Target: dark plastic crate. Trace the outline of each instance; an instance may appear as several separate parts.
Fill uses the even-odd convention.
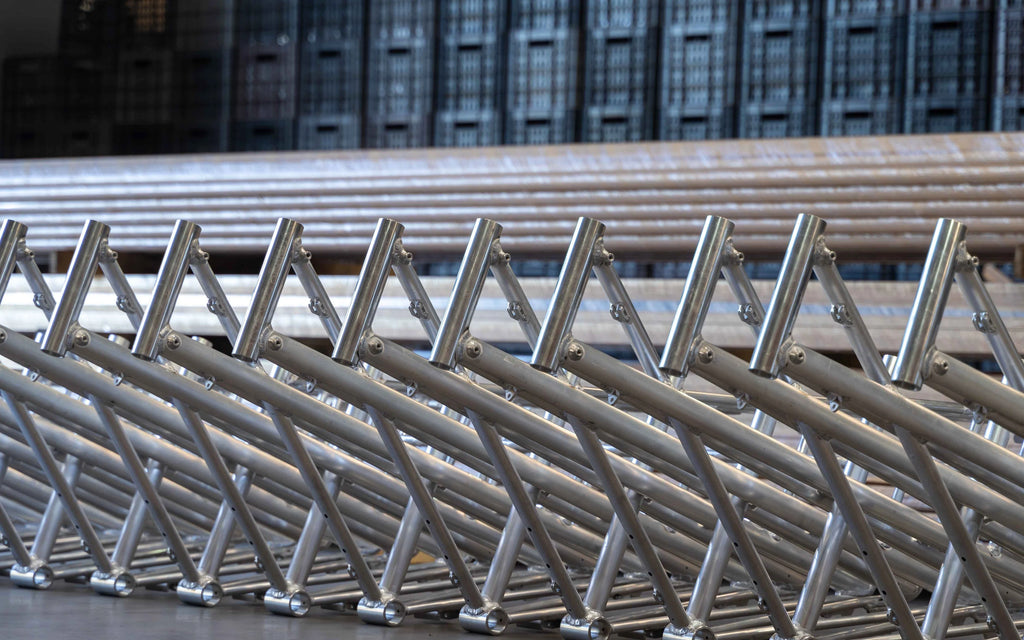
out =
[[[176,76],[177,114],[176,120],[182,122],[217,121],[230,118],[231,51],[226,50],[194,51],[179,52],[176,56],[175,72]]]
[[[59,121],[23,123],[6,119],[0,132],[0,157],[7,158],[38,158],[53,157],[61,155],[61,142],[59,134]]]
[[[115,117],[116,124],[125,125],[144,125],[170,122],[173,118],[174,84],[174,56],[170,50],[148,50],[144,51],[123,51],[119,52]]]
[[[121,6],[121,14],[118,24],[118,36],[116,43],[118,48],[162,48],[173,49],[176,43],[176,32],[175,25],[177,14],[175,7],[176,0],[136,0],[132,1],[124,1]]]
[[[289,119],[285,120],[239,121],[231,124],[231,151],[275,151],[292,150],[294,146],[294,120]]]
[[[372,116],[372,112],[368,112],[365,124],[365,146],[369,148],[410,148],[425,147],[431,145],[430,119],[428,114],[409,115],[404,117],[393,115],[386,119]]]
[[[358,115],[349,114],[300,117],[296,122],[296,149],[303,150],[357,149],[360,145],[360,120]]]
[[[91,122],[109,120],[112,116],[116,100],[117,88],[117,66],[103,59],[87,58],[66,58],[65,62],[64,86],[65,96],[65,111],[68,118]]]
[[[3,63],[2,98],[3,96],[2,112],[4,121],[24,123],[31,122],[49,122],[58,121],[64,115],[65,89],[64,91],[65,67],[63,61],[55,57],[26,57],[24,58],[7,58]]]
[[[906,14],[908,7],[908,0],[828,0],[824,16],[828,20],[838,18],[875,18],[892,17]]]
[[[940,98],[916,98],[908,101],[906,112],[908,117],[905,123],[905,132],[910,133],[944,133],[982,131],[987,129],[988,117],[986,101],[967,98]]]
[[[686,109],[692,112],[696,108],[714,107],[711,112],[735,106],[739,70],[737,62],[739,39],[738,23],[739,4],[735,2],[676,0],[666,3],[661,37],[660,84],[659,105],[661,109]]]
[[[810,136],[815,130],[815,112],[817,108],[818,79],[819,3],[800,0],[750,0],[745,6],[741,61],[738,133],[740,137]]]
[[[463,147],[492,146],[501,144],[502,140],[499,114],[494,111],[472,113],[444,112],[438,113],[435,120],[434,137],[434,145],[440,147]]]
[[[234,45],[234,20],[235,4],[234,0],[175,0],[175,15],[176,47],[178,51],[205,51],[226,49]]]
[[[175,141],[175,151],[179,153],[221,153],[229,150],[229,138],[230,126],[227,120],[206,121],[185,121],[176,126]]]
[[[578,104],[578,52],[577,31],[573,29],[562,29],[548,32],[532,31],[515,31],[510,34],[508,69],[509,84],[508,103],[510,110],[557,111],[576,108]]]
[[[826,102],[823,106],[821,118],[821,135],[829,136],[881,135],[902,132],[903,120],[902,109],[899,102],[891,100],[834,100]]]
[[[877,18],[834,19],[825,25],[825,44],[822,71],[823,96],[827,100],[869,99],[874,100],[899,100],[903,92],[905,67],[905,19],[893,16]]]
[[[321,115],[340,113],[356,114],[360,112],[362,100],[361,84],[362,78],[362,41],[357,39],[303,43],[301,49],[301,62],[299,68],[298,112],[300,116]]]
[[[435,16],[435,3],[431,1],[387,0],[370,0],[367,5],[368,15],[367,37],[372,41],[393,40],[405,40],[421,38],[433,38],[436,31]]]
[[[583,23],[587,30],[602,29],[632,29],[644,30],[658,27],[658,18],[659,0],[590,0],[585,4]]]
[[[366,109],[367,114],[386,121],[393,115],[404,119],[407,115],[428,117],[432,107],[433,77],[433,40],[425,37],[406,40],[386,40],[372,42],[369,48]]]
[[[597,107],[630,106],[646,107],[653,104],[657,62],[658,32],[656,28],[630,29],[592,29],[587,31],[585,52],[583,56],[584,77],[583,82],[583,108]]]
[[[1018,96],[1011,98],[1003,98],[999,99],[996,105],[998,122],[993,124],[993,129],[1001,131],[1017,131],[1024,130],[1024,98]]]
[[[116,54],[118,48],[110,45],[118,41],[122,12],[123,0],[91,0],[87,2],[80,0],[62,0],[60,17],[58,47],[61,55],[98,57],[110,61]]]
[[[749,138],[770,138],[807,136],[812,134],[814,121],[811,113],[805,108],[796,107],[789,105],[773,105],[769,106],[749,106],[740,112],[738,126],[740,137]]]
[[[629,107],[595,107],[584,109],[581,142],[604,142],[608,143],[623,142],[632,142],[646,140],[652,137],[652,123],[649,111],[643,107],[633,106]]]
[[[317,43],[344,40],[362,40],[364,31],[364,2],[360,0],[300,0],[300,33],[302,42]]]
[[[113,151],[112,126],[109,122],[97,121],[93,122],[67,122],[60,129],[61,140],[60,144],[62,156],[76,157],[110,155]]]
[[[732,138],[736,136],[736,116],[734,107],[706,105],[700,106],[662,108],[658,115],[658,140],[698,140]]]
[[[544,144],[562,144],[576,141],[576,112],[571,110],[542,112],[514,111],[506,113],[504,126],[506,143],[535,145]]]
[[[915,11],[908,16],[908,98],[945,97],[958,97],[982,100],[989,92],[991,28],[991,14],[987,11]]]
[[[282,46],[295,43],[298,39],[299,19],[299,11],[298,0],[235,0],[235,41],[238,46],[271,45]]]
[[[238,47],[235,75],[234,116],[237,121],[265,121],[288,120],[294,118],[296,105],[296,47],[294,43],[281,46],[271,45]]]
[[[1019,109],[1024,99],[1024,42],[1024,0],[1007,1],[1003,0],[996,18],[993,103],[992,114],[992,127],[996,130],[1018,130],[1022,128]]]
[[[113,153],[117,155],[154,155],[174,152],[174,135],[173,128],[163,124],[130,124],[126,125],[114,125],[113,130]]]
[[[440,0],[438,7],[438,17],[437,32],[439,38],[449,38],[458,41],[472,42],[478,39],[498,37],[506,30],[507,21],[508,3],[501,0]]]
[[[437,110],[472,112],[500,109],[503,105],[503,40],[496,34],[477,37],[445,37],[439,43],[437,73]]]
[[[577,0],[510,0],[509,5],[509,29],[523,30],[536,30],[547,31],[559,29],[577,29],[580,25],[580,11],[582,3]]]

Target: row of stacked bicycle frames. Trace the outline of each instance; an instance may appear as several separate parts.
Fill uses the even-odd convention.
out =
[[[1024,365],[967,249],[964,224],[939,220],[898,358],[880,355],[837,269],[821,218],[800,215],[767,310],[746,277],[730,220],[708,217],[663,353],[657,351],[613,265],[600,222],[580,218],[543,321],[539,320],[500,245],[500,225],[478,220],[442,318],[426,295],[396,221],[380,219],[343,323],[302,246],[302,225],[280,219],[243,320],[230,305],[210,265],[196,224],[180,220],[169,242],[149,306],[144,309],[119,266],[106,224],[87,222],[57,301],[26,244],[26,226],[8,219],[0,236],[0,292],[16,271],[27,279],[49,328],[35,340],[0,326],[0,354],[16,368],[0,368],[0,468],[9,491],[0,512],[5,548],[0,559],[14,584],[44,590],[58,579],[79,580],[100,594],[127,596],[139,588],[169,588],[185,603],[212,608],[226,597],[253,597],[277,615],[302,616],[315,606],[354,611],[365,623],[394,626],[411,616],[455,619],[468,631],[495,636],[516,625],[556,629],[565,637],[593,640],[630,633],[671,638],[1020,638],[1024,597],[1024,462],[1007,447],[1013,434],[1024,435]],[[934,341],[953,282],[961,288],[1005,376],[1001,382],[944,353]],[[790,335],[812,272],[833,303],[832,318],[846,330],[861,369],[850,369],[795,341]],[[593,273],[641,363],[638,369],[572,337],[574,317]],[[488,275],[496,280],[533,356],[526,362],[472,335],[469,324]],[[757,342],[749,363],[705,340],[700,331],[720,275],[726,279]],[[271,323],[286,280],[294,271],[334,346],[329,356],[275,331]],[[393,271],[433,347],[428,359],[374,332],[373,321],[387,279]],[[230,356],[173,329],[175,300],[191,271],[233,346]],[[98,265],[117,295],[117,308],[136,328],[134,342],[93,333],[78,317]],[[686,376],[698,376],[736,396],[741,412],[684,391]],[[904,394],[927,385],[951,400],[927,405]],[[777,421],[802,435],[796,449],[772,437]],[[896,488],[893,495],[868,488],[869,473]],[[909,495],[929,505],[935,517],[906,504]]]

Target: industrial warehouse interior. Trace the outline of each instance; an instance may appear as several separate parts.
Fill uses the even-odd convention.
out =
[[[1024,212],[1024,1],[1009,0],[43,0],[0,4],[0,638],[363,638],[767,640],[1021,639],[1024,632]]]

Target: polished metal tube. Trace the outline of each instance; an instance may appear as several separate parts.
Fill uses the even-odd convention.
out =
[[[750,371],[764,377],[776,377],[780,367],[780,350],[784,341],[788,338],[799,311],[800,304],[811,272],[816,243],[825,231],[826,221],[813,215],[801,214],[796,222],[771,301],[760,331],[749,366]]]
[[[27,226],[11,219],[5,219],[0,230],[0,298],[2,298],[9,283],[16,261],[20,244],[24,239],[27,232]]]
[[[430,357],[431,363],[445,369],[453,369],[458,359],[457,348],[464,333],[468,331],[470,322],[477,305],[491,263],[494,244],[500,237],[502,227],[495,222],[481,218],[477,220],[463,258],[446,310],[436,337]]]
[[[715,216],[708,216],[705,222],[684,289],[673,320],[659,366],[666,374],[680,376],[687,374],[693,344],[699,334],[710,305],[721,269],[723,254],[735,226],[727,219]]]
[[[110,228],[105,224],[89,220],[85,224],[70,265],[61,295],[41,343],[41,349],[50,355],[63,356],[67,350],[68,333],[77,320],[83,306],[99,260],[99,253],[109,234]]]
[[[232,356],[246,362],[256,362],[260,355],[263,333],[269,326],[287,278],[295,249],[303,230],[303,226],[292,220],[281,218],[278,222],[274,235],[265,257],[247,313],[233,345]]]
[[[151,300],[138,329],[132,349],[134,355],[145,360],[155,360],[159,352],[158,340],[161,332],[168,325],[189,267],[190,255],[193,249],[193,243],[197,242],[201,231],[199,226],[187,220],[179,220],[175,225],[160,267]]]
[[[358,350],[364,334],[370,327],[387,279],[396,242],[401,238],[404,227],[396,221],[384,218],[379,220],[352,296],[349,312],[331,357],[338,362],[351,366],[358,362]]]
[[[540,332],[531,362],[533,367],[550,373],[557,369],[561,354],[562,342],[570,330],[584,293],[594,259],[594,252],[603,235],[605,227],[601,222],[587,218],[580,218],[578,222]]]
[[[893,384],[901,388],[915,390],[920,389],[923,381],[923,369],[927,352],[933,347],[940,321],[953,281],[958,250],[965,236],[966,228],[962,223],[948,219],[942,219],[937,223],[922,276],[892,375]]]

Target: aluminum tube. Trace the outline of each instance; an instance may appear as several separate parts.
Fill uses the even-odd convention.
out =
[[[657,376],[659,372],[657,360],[657,351],[646,329],[640,320],[639,315],[628,292],[623,285],[621,280],[610,264],[607,262],[595,265],[594,271],[611,304],[610,311],[615,319],[622,324],[628,336],[635,355],[640,362],[643,370],[651,375]]]
[[[967,407],[984,410],[987,416],[1004,428],[1019,436],[1024,436],[1024,393],[1001,383],[990,376],[977,370],[954,357],[937,350],[929,353],[929,360],[924,381],[927,386],[960,403]]]
[[[218,576],[236,528],[234,509],[228,501],[222,501],[213,526],[208,537],[201,557],[197,563],[198,570],[205,575]],[[243,496],[252,488],[252,476],[244,467],[238,466],[233,476],[236,486]]]
[[[936,226],[931,245],[898,356],[893,369],[892,381],[897,387],[913,390],[920,389],[923,379],[923,369],[927,351],[933,347],[942,313],[945,307],[953,280],[958,248],[962,245],[966,230],[964,225],[954,220],[942,219]]]
[[[160,333],[169,323],[189,266],[190,255],[193,249],[193,243],[197,242],[201,231],[200,226],[185,220],[179,220],[176,224],[159,270],[151,301],[138,328],[132,350],[133,354],[146,360],[155,360],[159,350],[158,342]]]
[[[27,232],[27,226],[8,218],[4,220],[0,232],[0,299],[6,291],[13,272],[20,244],[22,243]]]
[[[18,253],[17,263],[23,277],[26,281],[34,295],[34,305],[42,310],[48,319],[56,304],[49,287],[46,283],[37,263],[34,258],[34,253],[23,245]]]
[[[50,355],[63,356],[67,350],[68,333],[78,318],[94,275],[99,258],[99,253],[111,229],[107,225],[94,221],[87,221],[83,229],[80,241],[75,250],[60,297],[41,343],[41,349]]]
[[[531,361],[533,367],[549,373],[553,372],[557,367],[563,340],[570,331],[589,278],[590,270],[594,260],[594,252],[604,233],[604,225],[592,219],[580,218],[575,229],[564,263],[549,304]]]
[[[292,259],[304,227],[295,221],[282,218],[278,222],[274,235],[263,262],[250,304],[238,335],[233,343],[232,356],[248,363],[256,362],[262,349],[261,344],[264,330],[269,326],[289,272]]]
[[[297,256],[292,263],[292,267],[310,301],[308,307],[311,312],[318,316],[332,341],[337,341],[342,328],[342,323],[335,307],[331,304],[327,293],[311,264],[309,252],[301,248]]]
[[[199,257],[193,256],[191,263],[191,268],[208,300],[208,307],[217,317],[228,339],[233,344],[236,339],[241,327],[239,320],[231,307],[227,302],[227,297],[209,265],[206,252],[202,252]]]
[[[750,361],[750,371],[764,377],[776,377],[780,367],[780,349],[792,331],[813,265],[812,261],[817,244],[825,230],[825,221],[813,215],[801,214],[797,219],[775,288]]]
[[[143,533],[142,529],[147,515],[144,500],[141,493],[136,493],[132,501],[116,545],[111,555],[112,562],[118,566],[131,567],[140,540]],[[150,482],[158,491],[162,482],[163,474],[163,466],[150,460],[146,466],[147,475]]]
[[[415,315],[419,318],[429,340],[433,342],[439,329],[440,319],[425,289],[421,280],[415,270],[406,259],[393,260],[392,267],[406,296],[410,301],[410,312],[416,311]]]
[[[528,344],[531,348],[535,348],[540,333],[541,325],[532,306],[529,302],[529,299],[507,261],[502,260],[492,264],[491,271],[509,305],[508,309],[509,315],[519,322],[524,333]]]
[[[715,216],[707,216],[694,256],[684,289],[673,320],[659,367],[668,375],[683,376],[688,372],[692,346],[699,334],[710,305],[723,260],[723,252],[733,232],[734,224],[729,220]]]
[[[1018,391],[1024,391],[1024,366],[1018,349],[1014,343],[992,299],[984,285],[979,274],[972,261],[956,272],[955,279],[971,307],[975,310],[977,325],[985,331],[994,355],[1009,385]]]
[[[372,321],[372,314],[378,304],[389,273],[393,250],[404,229],[403,225],[393,220],[382,218],[378,222],[352,297],[352,302],[340,336],[335,343],[332,358],[342,364],[353,365],[358,361],[357,350],[364,334],[369,328]]]
[[[503,228],[495,222],[481,218],[477,220],[467,247],[443,318],[438,331],[429,360],[436,366],[449,370],[454,368],[458,359],[456,350],[463,334],[467,332],[492,260],[499,259],[493,256],[495,243],[499,240]]]

